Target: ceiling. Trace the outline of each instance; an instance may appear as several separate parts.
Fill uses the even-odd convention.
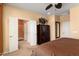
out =
[[[63,5],[61,9],[57,9],[53,6],[53,7],[46,11],[45,9],[48,4],[51,4],[49,3],[8,3],[5,5],[10,5],[15,7],[20,8],[27,10],[29,10],[35,12],[40,13],[44,15],[68,15],[69,13],[69,9],[74,6],[77,5],[79,5],[79,4],[75,3],[65,3],[61,4]],[[53,5],[55,4],[57,3],[52,3]]]

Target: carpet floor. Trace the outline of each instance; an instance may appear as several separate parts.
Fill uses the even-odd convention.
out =
[[[25,41],[19,41],[19,50],[17,50],[17,51],[5,54],[2,56],[31,56],[32,54],[33,47],[32,47]]]

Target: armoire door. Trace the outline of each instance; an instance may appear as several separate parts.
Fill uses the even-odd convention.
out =
[[[48,25],[37,25],[37,44],[40,44],[50,41],[50,26]]]
[[[3,26],[2,28],[3,24],[2,19],[3,7],[1,3],[0,5],[0,56],[2,54],[3,50]]]

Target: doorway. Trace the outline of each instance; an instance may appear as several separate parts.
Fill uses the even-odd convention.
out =
[[[55,36],[56,38],[60,38],[60,22],[57,22],[56,20],[55,25],[55,34],[56,32]]]
[[[23,44],[26,42],[25,37],[25,20],[21,19],[18,19],[18,43],[19,41],[18,45],[19,49],[22,48]]]
[[[19,19],[18,24],[18,35],[19,41],[25,40],[24,39],[24,20]]]

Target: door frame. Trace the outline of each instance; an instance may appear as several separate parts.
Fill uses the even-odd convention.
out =
[[[56,20],[55,25],[55,36],[56,38],[60,38],[60,22],[57,22]],[[57,29],[57,23],[59,25],[59,29],[58,32],[59,30],[59,35],[57,37],[57,31],[58,27]]]
[[[24,40],[28,40],[27,39],[26,35],[27,37],[27,30],[26,32],[27,29],[26,28],[27,24],[26,26],[27,23],[25,22],[28,22],[26,19],[18,18],[18,21],[21,20],[25,21],[24,22]],[[18,30],[18,32],[19,32],[19,31]],[[19,36],[18,35],[18,37],[19,37]]]
[[[17,21],[18,19],[22,19],[25,20],[27,23],[30,18],[29,17],[24,17],[23,19],[22,17],[17,17],[17,16],[9,16],[8,18],[12,17],[17,18]],[[2,42],[3,44],[4,45],[3,47],[3,51],[2,51],[3,54],[9,53],[9,44],[6,46],[7,47],[7,51],[6,50],[4,50],[4,46],[5,46],[4,41]],[[9,31],[9,24],[7,26],[8,26],[8,31]],[[8,39],[9,39],[9,33],[7,33],[8,34]],[[7,21],[9,22],[9,19]],[[9,42],[9,40],[8,41]],[[3,33],[2,33],[3,34]],[[5,52],[4,52],[5,51]]]

